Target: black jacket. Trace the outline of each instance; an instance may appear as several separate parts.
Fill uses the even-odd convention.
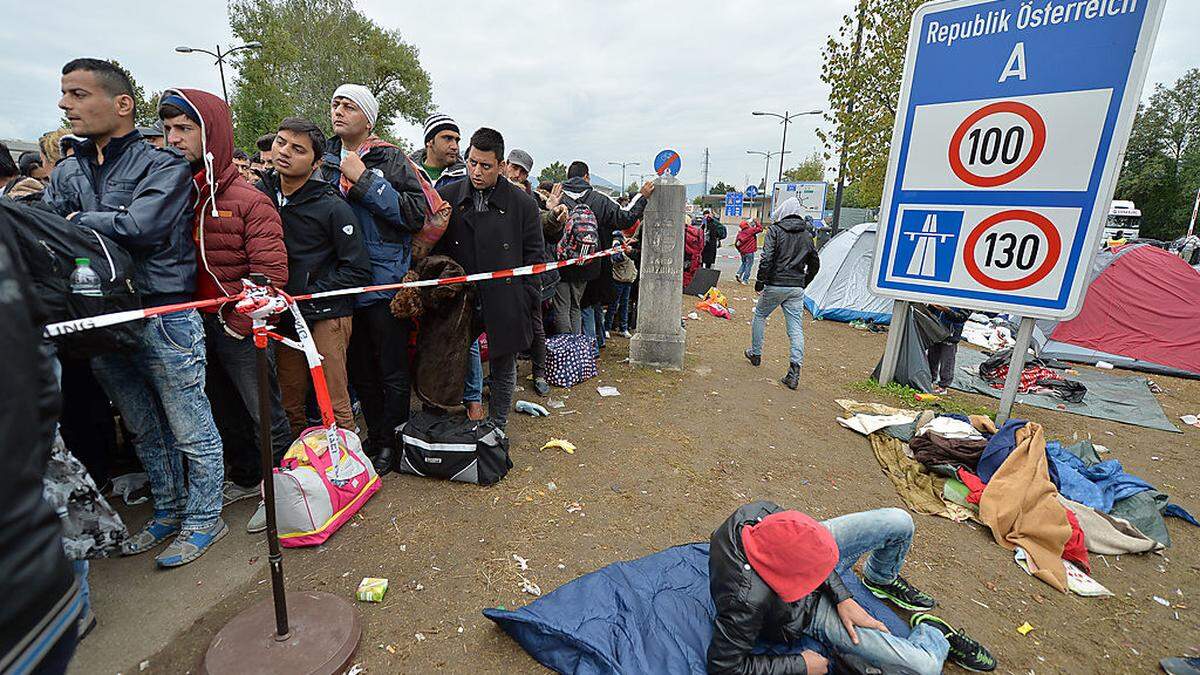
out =
[[[193,184],[191,168],[178,150],[157,148],[143,141],[136,130],[125,136],[111,139],[104,149],[104,164],[96,164],[96,147],[91,140],[75,144],[76,154],[61,161],[54,169],[43,198],[62,217],[78,211],[73,221],[110,237],[130,251],[135,261],[134,277],[146,307],[192,300],[197,265],[193,231]]]
[[[708,674],[713,675],[733,674],[744,675],[804,675],[808,671],[800,654],[776,655],[751,655],[761,637],[773,643],[797,643],[812,618],[821,593],[836,603],[853,597],[835,571],[816,591],[793,603],[785,603],[750,566],[742,544],[741,533],[743,525],[756,523],[768,515],[785,509],[771,502],[762,501],[742,506],[712,534],[710,542],[710,589],[717,612],[712,639],[707,656]]]
[[[538,207],[533,198],[507,180],[499,179],[488,197],[487,211],[477,212],[473,202],[471,181],[464,180],[440,189],[439,194],[453,207],[447,229],[434,249],[434,253],[449,256],[461,265],[467,274],[508,269],[544,262],[544,241]],[[487,331],[489,352],[493,356],[512,354],[528,349],[532,342],[532,313],[540,300],[540,284],[536,275],[476,282],[477,293],[482,309],[482,319]]]
[[[763,244],[757,277],[757,282],[767,285],[806,288],[816,276],[820,266],[820,259],[809,228],[801,217],[790,216],[775,223],[768,228]]]
[[[40,622],[56,623],[59,635],[68,611],[78,612],[78,605],[68,605],[74,597],[74,575],[61,544],[62,530],[58,515],[43,497],[43,483],[59,409],[59,392],[47,355],[39,348],[43,319],[38,300],[19,255],[12,230],[0,229],[0,317],[0,352],[7,358],[0,384],[0,437],[5,451],[0,452],[0,598],[0,672],[8,672],[23,640],[51,636],[46,626],[39,627]]]
[[[627,229],[642,218],[647,202],[644,198],[636,198],[627,211],[606,195],[596,191],[581,177],[575,177],[563,182],[564,202],[570,208],[576,203],[585,204],[592,210],[596,218],[601,249],[609,249],[613,244],[612,231],[619,229]],[[560,269],[560,276],[565,281],[590,281],[598,279],[606,280],[611,287],[611,262],[609,258],[603,258],[583,266],[572,266]]]
[[[311,293],[369,285],[372,280],[371,265],[363,240],[362,230],[352,209],[333,186],[314,176],[293,194],[281,200],[280,179],[277,172],[270,170],[257,185],[279,209],[288,257],[289,278],[284,290],[291,295]],[[304,318],[311,321],[351,316],[354,309],[354,295],[300,302],[299,307]]]

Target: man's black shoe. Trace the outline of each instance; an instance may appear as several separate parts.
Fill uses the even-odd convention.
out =
[[[886,584],[876,584],[865,578],[862,580],[864,585],[874,596],[891,602],[901,608],[911,611],[926,611],[932,609],[936,606],[936,602],[931,596],[912,586],[902,576],[897,576],[894,580]]]
[[[962,632],[954,629],[945,621],[933,615],[924,613],[917,613],[910,618],[910,625],[914,628],[923,624],[929,625],[940,631],[946,638],[949,643],[949,657],[952,662],[967,670],[974,672],[992,672],[996,667],[996,661],[989,651],[979,643]]]
[[[536,393],[540,396],[544,397],[548,396],[550,392],[550,388],[547,381],[541,377],[534,378],[533,386]]]
[[[800,365],[792,362],[787,373],[781,380],[783,384],[793,390],[797,389],[799,384],[800,370]]]
[[[368,457],[375,469],[377,475],[383,476],[391,472],[393,467],[394,450],[390,447],[384,446],[380,448],[377,454]]]
[[[755,355],[751,353],[752,352],[748,349],[744,351],[744,356],[750,361],[751,365],[757,367],[761,365],[761,355]]]

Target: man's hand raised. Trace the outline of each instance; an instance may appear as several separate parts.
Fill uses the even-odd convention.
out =
[[[654,191],[655,186],[652,182],[648,181],[644,183],[639,192],[645,198],[649,198]]]

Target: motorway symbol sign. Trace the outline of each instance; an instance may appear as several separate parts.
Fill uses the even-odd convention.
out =
[[[1092,260],[1096,252],[1166,0],[1104,0],[1100,1],[944,0],[923,5],[913,17],[884,191],[871,287],[875,293],[896,298],[1049,318],[1073,317],[1081,305]]]
[[[654,164],[655,171],[659,176],[669,172],[673,176],[678,174],[681,167],[681,157],[676,151],[667,149],[662,151],[655,157]]]

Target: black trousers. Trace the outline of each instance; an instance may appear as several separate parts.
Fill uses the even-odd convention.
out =
[[[928,346],[927,357],[933,382],[942,387],[949,387],[953,380],[956,361],[957,344],[953,342],[940,342]]]
[[[545,377],[545,366],[547,356],[545,322],[545,303],[539,302],[533,316],[533,340],[530,350],[530,357],[533,377]]]
[[[115,415],[107,396],[95,378],[88,360],[59,357],[62,368],[62,388],[63,404],[60,420],[60,429],[65,445],[84,465],[98,486],[102,489],[112,476],[112,468],[123,473],[127,470],[141,471],[140,465],[128,446],[123,453],[118,446],[114,421]]]
[[[394,430],[409,420],[411,401],[410,370],[408,346],[412,328],[411,321],[398,319],[391,314],[388,303],[382,301],[356,310],[353,317],[353,328],[347,357],[350,382],[361,404],[368,430],[368,438],[371,454],[377,454],[380,448],[394,446]]]

